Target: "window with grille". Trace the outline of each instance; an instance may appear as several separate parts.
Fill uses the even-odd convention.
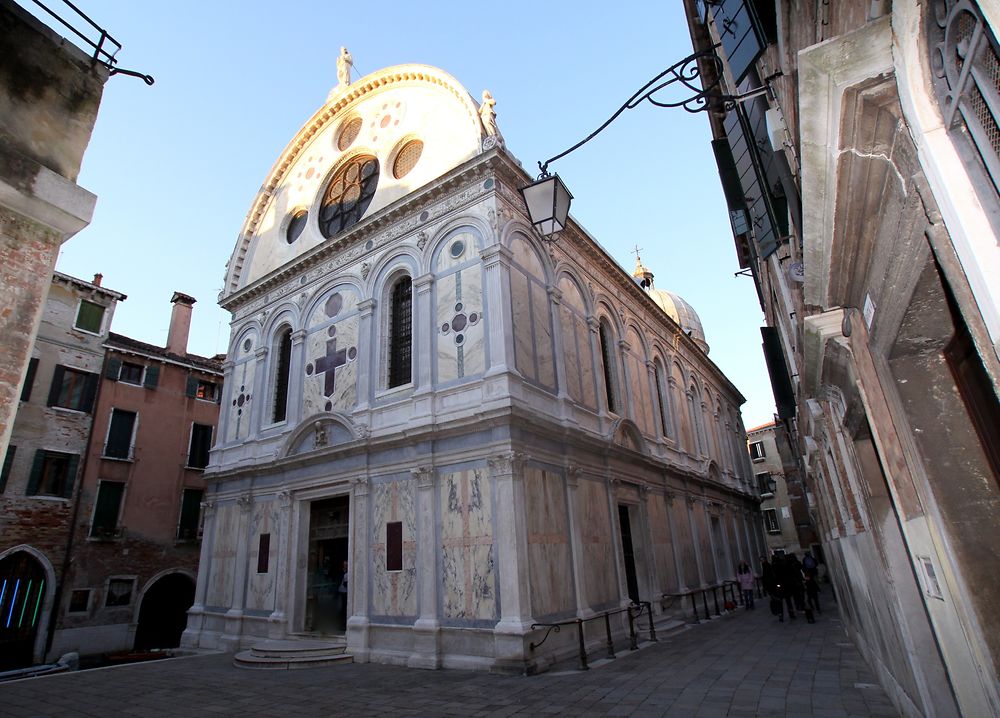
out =
[[[388,387],[390,388],[410,383],[412,362],[412,285],[411,280],[409,276],[400,278],[391,290],[388,355]]]
[[[615,370],[613,343],[610,329],[606,321],[602,320],[599,325],[599,334],[603,363],[603,370],[607,401],[608,411],[613,412],[618,412],[618,403],[615,388],[614,376]]]
[[[995,36],[975,3],[970,1],[936,0],[931,4],[929,36],[931,44],[931,60],[936,92],[944,117],[945,124],[951,131],[965,136],[974,147],[993,183],[995,191],[1000,191],[1000,125],[996,119],[1000,114],[1000,56]]]
[[[272,419],[275,423],[285,421],[287,414],[288,390],[289,385],[291,350],[291,328],[286,328],[279,336],[276,349],[277,362],[275,372],[274,398],[272,415]]]
[[[763,442],[756,441],[749,444],[749,453],[752,461],[762,461],[765,457],[765,450]]]
[[[319,227],[324,237],[331,238],[354,225],[363,217],[374,195],[379,177],[379,162],[374,156],[362,155],[351,159],[335,173],[328,185],[323,197],[318,217]]]

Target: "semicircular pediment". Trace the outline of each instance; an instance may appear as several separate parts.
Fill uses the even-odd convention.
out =
[[[332,93],[325,105],[298,132],[272,168],[249,212],[228,267],[224,295],[230,294],[268,274],[440,176],[479,153],[483,131],[475,101],[455,79],[439,69],[422,65],[401,65],[380,70]]]

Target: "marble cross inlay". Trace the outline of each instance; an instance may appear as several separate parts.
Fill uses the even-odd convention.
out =
[[[481,318],[481,314],[477,312],[466,313],[466,309],[462,297],[462,274],[460,270],[455,275],[455,295],[456,303],[454,308],[455,313],[451,321],[443,323],[441,327],[441,334],[453,333],[457,355],[457,373],[459,377],[464,377],[464,343],[466,338],[464,332],[468,327],[477,324]]]
[[[310,376],[325,373],[323,395],[328,398],[332,396],[336,388],[336,379],[337,369],[356,359],[357,353],[357,347],[338,347],[336,325],[331,325],[327,331],[329,338],[326,342],[325,353],[306,366],[306,374]],[[331,318],[337,317],[343,307],[343,296],[335,292],[327,301],[324,307],[326,315]],[[332,402],[326,401],[325,410],[330,411],[332,407]]]
[[[477,469],[467,481],[462,477],[454,477],[449,481],[448,494],[448,511],[462,514],[462,535],[442,539],[442,546],[446,548],[457,548],[462,550],[463,558],[464,608],[463,606],[464,617],[468,618],[475,617],[473,576],[474,558],[471,548],[478,545],[490,546],[494,543],[491,535],[472,535],[470,528],[470,513],[480,511],[483,507],[482,493],[484,480]]]

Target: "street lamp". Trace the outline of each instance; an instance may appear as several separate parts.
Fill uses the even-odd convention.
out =
[[[627,109],[633,109],[646,100],[658,107],[680,107],[692,113],[708,110],[719,101],[725,109],[731,109],[735,104],[767,92],[767,83],[780,72],[766,79],[764,86],[740,95],[729,95],[715,92],[723,76],[723,60],[716,54],[717,44],[710,48],[691,54],[660,73],[631,96],[614,114],[592,133],[568,149],[539,164],[540,174],[535,181],[520,189],[532,223],[545,240],[555,240],[554,235],[565,228],[572,195],[558,176],[550,174],[546,169],[550,163],[571,153],[595,137]],[[653,96],[675,83],[681,85],[692,94],[682,99],[666,101]],[[708,78],[709,82],[703,88],[698,85],[703,77],[699,63],[703,60],[712,64],[714,71]]]

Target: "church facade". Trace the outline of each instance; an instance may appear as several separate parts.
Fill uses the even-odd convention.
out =
[[[640,265],[631,277],[581,228],[572,222],[556,244],[543,242],[529,225],[518,189],[530,180],[497,133],[490,95],[481,108],[453,78],[434,67],[408,65],[389,68],[337,87],[279,157],[248,215],[227,270],[221,305],[234,315],[219,430],[206,478],[202,548],[196,593],[183,641],[188,646],[236,650],[266,639],[344,634],[354,658],[419,666],[535,671],[573,649],[567,631],[533,651],[542,633],[531,624],[586,616],[639,599],[665,610],[660,597],[731,578],[737,561],[762,555],[758,499],[746,453],[739,392],[711,361],[698,315],[679,297],[652,288],[652,274]]]

